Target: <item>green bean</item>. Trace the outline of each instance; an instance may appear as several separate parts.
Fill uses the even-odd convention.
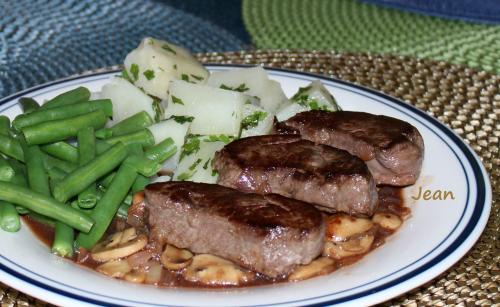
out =
[[[79,158],[79,165],[82,166],[86,164],[95,158],[95,143],[94,130],[92,127],[88,127],[79,131],[77,135],[78,144],[79,144],[78,150]],[[97,201],[97,193],[95,181],[86,188],[82,192],[78,194],[78,203],[81,208],[89,209],[94,207]]]
[[[87,88],[83,87],[79,87],[74,89],[67,92],[63,93],[48,101],[42,105],[42,108],[47,109],[61,106],[74,104],[76,103],[88,101],[90,97],[90,92]]]
[[[0,134],[7,136],[11,135],[10,134],[9,132],[10,130],[10,120],[7,116],[1,115],[0,118]]]
[[[95,137],[99,139],[106,139],[111,137],[112,136],[112,132],[111,129],[107,128],[103,128],[98,130],[95,132]]]
[[[4,157],[0,155],[0,181],[9,181],[14,177],[15,173],[15,171],[10,164]]]
[[[55,200],[52,198],[24,187],[19,186],[12,183],[4,182],[0,182],[0,199],[14,204],[23,206],[30,210],[65,223],[73,228],[83,232],[88,232],[94,223],[93,219],[83,213]]]
[[[66,172],[69,173],[73,171],[77,168],[77,165],[73,163],[55,158],[49,155],[45,154],[42,155],[44,166],[47,171],[55,167],[57,167]]]
[[[145,149],[145,156],[149,159],[158,163],[161,163],[175,154],[177,150],[177,148],[172,138],[168,138],[155,145]]]
[[[118,143],[111,148],[88,163],[78,168],[67,176],[63,181],[56,184],[53,193],[54,197],[59,201],[64,202],[81,192],[92,183],[101,177],[109,173],[125,159],[127,152],[125,145]]]
[[[121,204],[126,197],[134,181],[137,174],[136,170],[131,167],[127,164],[123,163],[118,170],[109,187],[97,204],[93,210],[91,216],[96,222],[94,226],[88,233],[80,233],[77,237],[76,241],[77,245],[89,249],[93,247],[101,238],[111,222]]]
[[[51,121],[41,123],[26,127],[22,129],[24,135],[28,144],[32,145],[52,143],[64,140],[68,138],[76,136],[78,131],[86,127],[93,127],[94,129],[98,129],[104,126],[107,120],[107,117],[102,110],[97,110],[86,114],[80,115],[70,118]]]
[[[138,175],[135,181],[132,186],[131,191],[134,194],[139,191],[141,191],[150,183],[150,179],[147,177],[142,175]]]
[[[18,140],[10,136],[0,134],[0,152],[7,156],[8,156],[22,162],[24,162],[24,154],[21,146]]]
[[[27,172],[28,184],[30,188],[36,192],[42,193],[47,196],[50,196],[50,188],[48,179],[48,175],[45,170],[43,162],[43,157],[41,151],[37,145],[30,146],[24,143],[24,140],[21,139],[20,141],[22,145],[25,157],[25,161]]]
[[[52,252],[62,257],[72,257],[73,253],[74,234],[74,230],[69,226],[61,222],[57,221],[55,224],[54,240],[52,246]]]
[[[26,215],[30,216],[28,217],[38,222],[54,228],[55,228],[55,224],[56,222],[52,219],[45,216],[37,213],[36,212],[28,211],[30,212]]]
[[[37,110],[41,107],[40,106],[37,102],[37,101],[32,98],[28,97],[21,97],[19,100],[19,102],[23,111],[23,113],[27,114]]]
[[[118,142],[122,142],[126,145],[133,144],[139,144],[143,147],[153,146],[155,142],[154,137],[151,132],[147,129],[143,129],[138,131],[118,136],[114,136],[104,141],[110,144],[114,144]]]
[[[102,110],[107,117],[112,117],[112,104],[110,99],[104,99],[100,100],[91,101],[47,109],[42,109],[38,111],[27,114],[22,114],[18,116],[13,120],[12,124],[15,129],[20,130],[25,127],[34,125],[50,121],[66,119],[85,114],[98,110]]]
[[[111,183],[113,179],[116,174],[116,172],[112,172],[110,173],[104,177],[103,178],[100,182],[99,185],[105,189],[107,189]]]
[[[148,159],[142,156],[135,155],[131,155],[126,159],[124,163],[128,163],[130,166],[135,168],[139,174],[149,177],[154,175],[160,170],[161,166],[160,164],[154,161]]]
[[[65,142],[62,141],[54,143],[40,146],[41,150],[48,154],[52,155],[52,156],[69,162],[76,163],[78,162],[78,149],[73,146]]]
[[[16,204],[15,208],[18,213],[18,214],[22,215],[29,214],[30,212],[29,210],[21,206],[17,205]]]
[[[124,202],[122,202],[122,203],[119,207],[117,211],[116,216],[123,219],[127,219],[128,215],[128,210],[130,206],[130,205]]]
[[[100,140],[96,140],[96,154],[101,154],[106,151],[110,148],[113,146],[105,141]]]
[[[20,221],[20,217],[14,205],[8,202],[0,201],[0,227],[5,231],[12,232],[16,232],[20,229],[21,225]]]
[[[112,136],[118,136],[127,134],[141,130],[150,126],[153,124],[153,121],[148,113],[144,111],[135,114],[119,122],[110,128],[105,128],[100,130],[107,129],[111,134],[108,138]],[[102,132],[104,134],[110,134],[107,132]]]
[[[26,170],[25,165],[14,159],[9,159],[8,161],[11,166],[14,170],[15,171],[15,175],[11,178],[10,182],[17,185],[25,187],[29,186],[28,185],[28,183],[26,175]],[[17,212],[22,215],[27,214],[30,212],[30,211],[23,207],[18,205],[15,206]]]

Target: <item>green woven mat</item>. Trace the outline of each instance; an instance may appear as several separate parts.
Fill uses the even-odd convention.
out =
[[[275,49],[298,48],[313,50],[331,50],[355,52],[369,52],[385,54],[407,55],[444,61],[467,66],[500,74],[500,26],[485,25],[446,20],[398,11],[351,0],[243,0],[243,16],[245,24],[257,48]]]

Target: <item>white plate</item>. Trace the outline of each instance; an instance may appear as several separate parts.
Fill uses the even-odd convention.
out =
[[[412,211],[412,217],[404,223],[403,227],[382,246],[369,254],[356,264],[341,269],[329,275],[300,282],[238,289],[214,290],[157,288],[114,280],[50,254],[49,249],[34,237],[26,227],[14,235],[0,230],[0,280],[19,290],[54,304],[69,306],[85,305],[168,306],[196,306],[327,305],[338,304],[358,306],[378,303],[406,292],[430,280],[446,270],[461,258],[473,245],[485,227],[491,207],[491,189],[487,174],[477,156],[456,134],[432,117],[398,100],[371,90],[344,82],[308,74],[269,69],[270,76],[281,83],[287,95],[292,95],[298,88],[315,79],[321,79],[339,102],[343,109],[383,114],[405,120],[418,128],[425,142],[426,151],[421,177],[414,186],[405,189],[405,201]],[[75,77],[36,87],[1,100],[0,112],[12,118],[21,111],[16,101],[22,96],[30,96],[41,101],[78,86],[85,86],[96,92],[116,71]],[[425,189],[453,191],[455,200],[412,200],[420,186]],[[209,66],[210,70],[225,70],[229,66]]]

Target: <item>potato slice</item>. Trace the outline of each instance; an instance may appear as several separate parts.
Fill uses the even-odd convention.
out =
[[[293,116],[298,113],[311,110],[316,110],[337,111],[341,110],[334,98],[326,88],[319,80],[316,80],[311,82],[308,86],[299,88],[298,92],[290,99],[289,103],[282,106],[276,115],[278,121],[283,121]]]
[[[363,254],[369,251],[374,240],[374,235],[366,235],[359,238],[350,240],[345,242],[336,242],[326,241],[324,248],[323,255],[330,257],[334,259],[341,259],[347,257],[356,255]]]
[[[174,245],[167,244],[160,258],[161,262],[165,268],[172,270],[179,270],[184,268],[191,264],[193,255],[189,250],[176,248]]]
[[[110,82],[103,86],[100,95],[101,99],[109,99],[112,101],[113,109],[113,119],[112,124],[123,120],[142,111],[147,112],[154,120],[157,116],[153,106],[154,100],[139,89],[129,82],[119,77],[114,77]]]
[[[293,272],[289,275],[288,280],[291,281],[298,281],[321,275],[324,275],[333,272],[336,268],[335,261],[328,257],[321,257],[314,260],[310,263],[306,265],[302,265],[295,268]]]
[[[252,96],[258,97],[260,101],[259,106],[266,110],[266,111],[273,114],[279,109],[281,105],[287,102],[287,98],[278,82],[269,79],[267,72],[261,66],[255,66],[257,67],[235,69],[217,72],[213,72],[208,79],[207,84],[212,86],[240,92]]]
[[[165,109],[165,118],[170,118],[171,116],[180,117],[192,118],[190,129],[190,134],[209,135],[218,135],[222,134],[232,136],[238,136],[240,131],[240,126],[242,118],[242,107],[246,100],[246,96],[238,92],[225,90],[204,85],[196,84],[178,80],[175,80],[170,83],[168,100]]]
[[[400,218],[397,216],[393,214],[389,213],[377,213],[372,217],[372,221],[377,224],[386,229],[393,230],[393,231],[397,229],[401,226],[402,222]]]
[[[373,223],[370,219],[353,217],[346,214],[335,214],[328,217],[326,221],[327,228],[326,229],[326,234],[327,238],[337,242],[338,241],[345,241],[350,237],[354,235],[363,233],[371,229],[373,225]]]
[[[123,277],[132,270],[132,269],[126,260],[120,259],[116,259],[118,260],[112,260],[98,266],[96,269],[98,272],[102,273],[111,277],[119,278]]]
[[[198,282],[207,285],[238,285],[252,280],[256,277],[254,273],[242,269],[229,261],[219,257],[207,254],[201,254],[193,257],[192,259],[192,263],[184,270],[183,275],[185,279],[194,282]]]
[[[185,49],[165,41],[151,38],[144,38],[138,47],[130,52],[126,57],[124,62],[128,77],[138,87],[143,89],[146,93],[163,99],[167,99],[169,82],[174,79],[184,80],[195,83],[204,83],[208,76],[208,71]]]
[[[241,136],[242,138],[246,137],[269,134],[273,128],[274,118],[273,114],[266,112],[263,108],[250,104],[246,103],[243,107],[242,120],[242,129]]]
[[[137,235],[134,227],[132,227],[118,233],[113,234],[106,239],[100,242],[93,247],[91,251],[91,256],[94,260],[103,262],[120,258],[126,257],[143,249],[146,245],[148,241],[147,236],[143,234]]]
[[[174,180],[178,180],[182,181],[186,180],[195,182],[210,183],[216,183],[218,177],[216,171],[215,173],[212,167],[212,162],[215,152],[223,148],[225,143],[221,141],[211,141],[205,137],[190,136],[187,141],[186,145],[183,149],[182,157],[173,176]]]

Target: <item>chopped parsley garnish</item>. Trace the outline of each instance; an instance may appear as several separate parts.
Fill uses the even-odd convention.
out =
[[[194,117],[190,116],[177,116],[173,115],[168,119],[173,119],[175,121],[180,124],[183,124],[187,122],[192,122],[194,119]]]
[[[319,105],[317,101],[315,100],[311,100],[313,101],[309,102],[309,108],[312,110],[318,110],[329,111],[328,107],[325,105]]]
[[[175,97],[176,96],[171,95],[172,99],[172,102],[175,104],[179,104],[184,105],[183,101],[179,98]]]
[[[130,71],[133,77],[134,81],[137,81],[138,79],[139,70],[139,66],[137,64],[133,63],[130,68]]]
[[[199,151],[200,149],[200,141],[198,137],[196,136],[188,136],[185,143],[182,148],[183,148],[180,158],[181,161],[183,157],[190,155]]]
[[[185,81],[189,82],[189,76],[186,74],[182,74],[181,77],[182,80]]]
[[[187,180],[193,176],[196,172],[184,172],[182,173],[177,176],[177,180],[178,180],[182,181]]]
[[[247,129],[255,127],[258,125],[258,122],[264,120],[267,116],[267,112],[261,111],[257,111],[252,114],[248,116],[243,119],[241,125],[242,129]]]
[[[130,77],[126,69],[125,69],[121,72],[121,76],[119,77],[121,77],[127,81],[131,82],[129,83],[133,83],[133,82]]]
[[[249,99],[247,99],[244,104],[252,104],[252,101]]]
[[[199,81],[201,81],[205,79],[203,77],[192,74],[190,74],[191,77]]]
[[[225,143],[226,144],[230,143],[234,138],[230,136],[222,134],[220,135],[210,135],[205,139],[202,141],[209,142],[215,142],[220,141]]]
[[[292,100],[296,100],[294,101],[300,100],[300,98],[298,98],[304,94],[304,93],[308,91],[313,87],[310,86],[306,86],[308,87],[299,87],[299,89],[297,93],[292,97]]]
[[[192,171],[193,170],[201,163],[202,159],[201,160],[200,158],[196,160],[188,169]]]
[[[162,49],[163,49],[174,54],[176,54],[176,51],[171,48],[168,44],[164,44],[163,46],[162,44]]]
[[[177,64],[174,64],[173,67],[174,70],[177,70]]]
[[[219,173],[215,170],[212,170],[211,176],[217,176],[218,174]]]
[[[221,84],[220,87],[221,89],[230,90],[241,92],[244,92],[249,90],[248,86],[247,88],[244,82],[237,87],[232,88],[224,84]]]
[[[164,110],[162,105],[161,104],[161,99],[157,98],[158,97],[153,97],[153,100],[152,107],[155,114],[155,119],[154,117],[155,122],[159,122],[163,119],[164,115]]]
[[[155,74],[153,70],[147,70],[142,74],[147,78],[145,79],[150,80],[154,78],[155,76]]]
[[[207,169],[209,164],[211,160],[211,158],[210,158],[204,163],[203,168],[204,169],[206,170]]]

